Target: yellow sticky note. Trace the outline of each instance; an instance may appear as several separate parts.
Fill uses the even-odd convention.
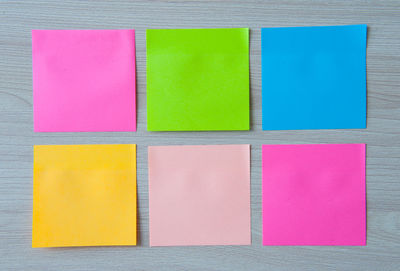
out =
[[[32,247],[94,246],[136,245],[136,207],[137,203],[136,188],[136,145],[41,145],[34,146],[33,215]]]

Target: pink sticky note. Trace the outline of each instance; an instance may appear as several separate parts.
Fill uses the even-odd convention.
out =
[[[198,146],[153,146],[148,148],[149,170],[149,196],[150,246],[178,246],[201,245],[251,245],[250,212],[250,145],[202,145]]]
[[[32,30],[33,96],[34,132],[40,132],[130,131],[136,131],[135,84],[135,43],[134,30]]]
[[[313,145],[262,145],[263,165],[263,245],[351,245],[360,246],[366,244],[366,213],[365,190],[365,144],[317,144]]]

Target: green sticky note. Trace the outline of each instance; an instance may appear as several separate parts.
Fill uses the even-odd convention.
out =
[[[149,131],[201,131],[224,130],[249,130],[249,31],[247,27],[238,29],[177,29],[147,30],[147,118]]]

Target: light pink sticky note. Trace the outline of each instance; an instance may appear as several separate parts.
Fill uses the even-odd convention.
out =
[[[102,131],[136,131],[135,80],[135,43],[134,30],[32,30],[33,97],[34,132],[79,132]]]
[[[251,245],[250,212],[250,145],[199,145],[197,146],[152,146],[148,148],[149,170],[149,198],[150,246],[178,246],[201,245]]]
[[[262,150],[263,162],[263,245],[350,245],[361,246],[366,244],[365,160],[365,144],[315,144],[313,145],[263,145]]]

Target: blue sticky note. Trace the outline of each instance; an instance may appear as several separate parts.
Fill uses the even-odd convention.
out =
[[[329,129],[339,129],[366,128],[366,49],[367,25],[347,25],[345,26],[291,27],[287,28],[265,28],[261,29],[262,51],[262,124],[263,130]]]

